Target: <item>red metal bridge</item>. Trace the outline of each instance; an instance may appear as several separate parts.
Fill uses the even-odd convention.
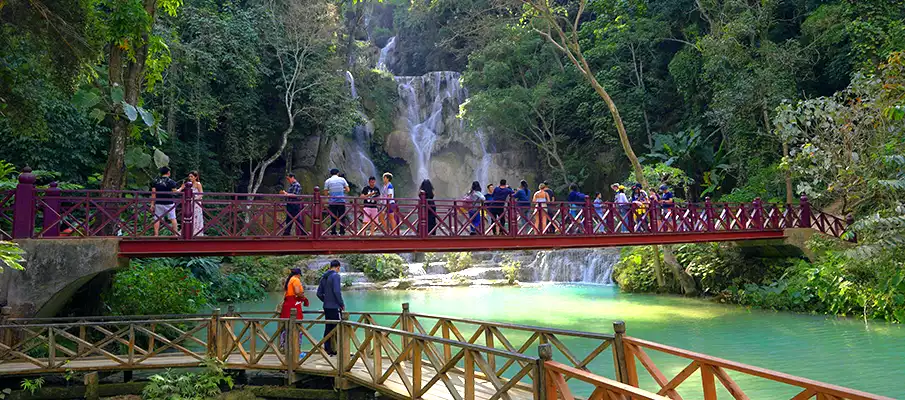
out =
[[[150,192],[130,191],[60,190],[54,182],[47,188],[37,188],[32,173],[21,173],[16,189],[0,193],[0,239],[120,238],[120,254],[125,257],[275,254],[305,254],[553,249],[769,239],[783,238],[785,229],[808,228],[839,237],[849,225],[843,219],[811,208],[806,197],[802,197],[799,204],[766,204],[757,199],[751,203],[718,203],[714,202],[665,204],[656,202],[641,204],[607,202],[596,206],[589,199],[582,203],[556,202],[540,204],[504,202],[475,205],[467,201],[418,198],[378,199],[369,205],[362,198],[345,198],[342,204],[333,203],[316,188],[311,195],[294,196],[238,193],[193,193],[189,184],[171,200],[180,228],[173,232],[163,216],[156,216],[153,208],[161,206],[161,198],[153,198]],[[155,222],[161,223],[159,237],[154,234]]]

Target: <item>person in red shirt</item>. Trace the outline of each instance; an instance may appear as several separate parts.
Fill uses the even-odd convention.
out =
[[[280,316],[280,318],[290,318],[292,309],[296,308],[296,314],[298,319],[303,319],[303,315],[302,306],[309,307],[309,301],[304,294],[304,289],[301,280],[301,269],[292,267],[291,272],[284,285],[285,290],[285,294]]]

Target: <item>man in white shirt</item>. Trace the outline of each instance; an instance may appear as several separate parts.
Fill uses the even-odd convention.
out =
[[[339,235],[345,235],[345,227],[344,223],[346,210],[345,203],[345,193],[349,192],[350,188],[348,183],[344,178],[339,176],[339,170],[335,168],[330,171],[331,175],[324,183],[323,192],[329,196],[328,204],[328,208],[330,212],[331,222],[331,226],[330,231],[332,235],[337,235],[337,225],[339,225]]]

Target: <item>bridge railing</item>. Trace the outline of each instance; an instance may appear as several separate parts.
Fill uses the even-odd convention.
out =
[[[639,387],[638,364],[652,378],[656,386],[647,389],[675,400],[682,399],[678,389],[688,390],[699,393],[703,388],[703,399],[708,400],[717,400],[717,390],[725,390],[734,399],[745,399],[749,398],[735,379],[743,379],[747,381],[761,380],[786,385],[793,392],[788,398],[795,400],[815,399],[892,400],[886,397],[799,377],[706,355],[628,336],[621,338],[625,360],[626,383],[634,387]],[[689,364],[674,376],[667,376],[657,365],[647,351],[658,352],[657,357],[667,355]],[[693,389],[689,388],[688,380],[697,373],[700,375],[700,387]],[[764,395],[754,395],[753,398],[762,398]],[[730,372],[736,375],[734,380]]]
[[[742,387],[759,379],[788,387],[790,399],[884,399],[888,398],[626,336],[624,323],[614,322],[614,334],[582,332],[413,313],[405,307],[401,313],[382,312],[344,313],[341,321],[327,321],[315,312],[310,319],[260,317],[236,313],[221,315],[218,309],[207,315],[143,317],[88,317],[79,322],[67,318],[31,319],[7,319],[0,322],[0,374],[8,375],[86,371],[124,371],[197,366],[209,358],[221,359],[229,368],[281,370],[292,382],[297,372],[336,377],[338,386],[347,380],[374,388],[383,388],[413,399],[436,396],[461,400],[523,398],[571,400],[578,395],[593,399],[681,399],[680,391],[695,398],[702,390],[704,400],[716,399],[718,391],[725,391],[735,399],[749,399]],[[671,377],[658,365],[668,358],[688,365]],[[611,363],[598,356],[609,350],[613,358]],[[331,333],[322,335],[327,324],[337,325]],[[331,343],[338,356],[331,356],[326,344]],[[576,355],[578,349],[591,350],[586,356]],[[639,369],[651,379],[639,379]],[[749,388],[756,399],[764,395]],[[608,363],[615,373],[610,375]]]
[[[442,238],[480,236],[528,237],[741,232],[778,230],[792,228],[811,228],[840,237],[848,225],[843,219],[812,209],[806,197],[802,197],[799,204],[766,204],[757,199],[751,203],[716,203],[706,199],[701,203],[661,203],[654,199],[647,203],[594,203],[589,197],[583,202],[520,203],[514,200],[473,203],[465,200],[420,198],[368,199],[351,196],[340,202],[325,195],[317,188],[310,194],[291,196],[271,194],[217,193],[193,193],[190,184],[183,187],[180,193],[155,193],[138,191],[60,190],[54,182],[47,188],[35,188],[33,175],[24,172],[15,191],[0,192],[0,238],[97,237],[152,238],[157,224],[160,236],[183,239],[228,238],[274,238],[287,237],[304,240],[383,237]],[[174,232],[168,221],[174,213],[180,227]]]

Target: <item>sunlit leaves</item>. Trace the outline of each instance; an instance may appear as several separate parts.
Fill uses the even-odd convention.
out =
[[[24,261],[22,257],[24,253],[15,242],[0,241],[0,272],[3,272],[5,266],[13,269],[22,270],[25,268],[20,264]]]

